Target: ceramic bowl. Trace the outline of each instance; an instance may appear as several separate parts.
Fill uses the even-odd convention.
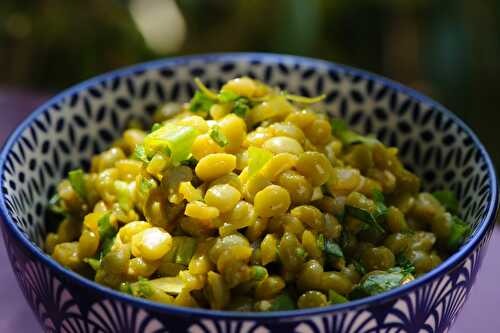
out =
[[[453,323],[464,304],[474,282],[492,232],[497,211],[497,181],[490,157],[476,136],[462,120],[431,99],[392,81],[363,71],[319,60],[282,55],[262,54],[218,54],[167,59],[135,66],[102,75],[66,90],[33,112],[13,133],[3,149],[0,162],[0,210],[3,220],[2,229],[11,265],[26,299],[46,332],[192,332],[228,333],[309,332],[365,333],[372,332],[446,332]],[[121,133],[129,119],[138,117],[148,121],[157,106],[164,101],[187,101],[194,92],[193,78],[197,76],[210,87],[220,87],[225,81],[240,75],[248,75],[291,92],[308,96],[326,94],[322,108],[335,116],[345,119],[350,127],[364,133],[374,133],[382,142],[399,148],[402,160],[423,178],[425,191],[448,187],[459,197],[461,217],[473,227],[473,232],[464,246],[436,269],[408,284],[386,293],[341,305],[287,312],[261,313],[224,312],[162,305],[129,296],[98,285],[62,267],[39,249],[46,234],[45,215],[48,200],[54,192],[57,183],[72,169],[79,167],[87,168],[92,155],[103,150]]]

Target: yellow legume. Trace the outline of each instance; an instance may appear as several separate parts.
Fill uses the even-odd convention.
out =
[[[281,215],[287,211],[291,203],[290,195],[283,187],[275,185],[270,185],[265,188],[257,193],[254,200],[255,208],[258,215],[262,217],[269,217]]]
[[[222,213],[227,212],[234,208],[240,199],[241,195],[237,189],[230,185],[226,184],[220,185],[214,185],[208,189],[205,195],[205,201],[207,205],[215,207]]]
[[[195,170],[197,176],[204,181],[210,181],[228,174],[234,170],[236,166],[236,158],[234,155],[223,153],[214,153],[206,156],[199,160]]]

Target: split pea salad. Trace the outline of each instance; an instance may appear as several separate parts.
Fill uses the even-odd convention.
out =
[[[313,109],[325,96],[312,98],[294,95],[246,77],[229,80],[218,92],[208,89],[200,80],[194,79],[199,89],[187,104],[168,103],[160,106],[154,115],[155,125],[146,130],[135,121],[109,149],[93,157],[90,171],[74,170],[59,184],[56,194],[50,201],[52,231],[46,238],[45,250],[60,264],[98,283],[135,296],[162,303],[219,310],[246,311],[275,311],[327,306],[378,294],[400,286],[430,271],[461,246],[470,232],[470,227],[459,218],[457,200],[450,191],[421,192],[421,179],[405,168],[398,158],[398,149],[384,145],[372,136],[363,136],[351,130],[341,121]]]

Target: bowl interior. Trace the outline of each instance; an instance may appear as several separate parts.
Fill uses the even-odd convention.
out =
[[[187,101],[194,92],[193,77],[199,77],[208,87],[219,87],[226,81],[237,76],[246,75],[257,78],[271,85],[277,85],[290,92],[310,96],[326,94],[326,100],[318,107],[346,120],[349,126],[363,133],[374,133],[384,143],[398,147],[403,161],[423,179],[424,189],[430,191],[441,188],[452,189],[459,199],[461,217],[477,231],[489,210],[495,184],[488,156],[476,138],[460,120],[429,99],[399,85],[374,75],[325,62],[295,57],[257,54],[238,54],[180,58],[141,65],[98,77],[68,90],[38,109],[13,135],[6,146],[1,177],[3,195],[8,214],[19,229],[37,246],[43,243],[46,232],[45,213],[49,198],[55,193],[56,185],[70,170],[81,166],[88,167],[92,155],[105,149],[118,137],[130,119],[137,118],[147,122],[158,105],[166,101]]]

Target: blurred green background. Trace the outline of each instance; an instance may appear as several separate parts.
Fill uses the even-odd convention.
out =
[[[27,89],[49,94],[102,72],[126,65],[158,58],[186,54],[231,51],[260,51],[295,54],[321,58],[369,70],[386,76],[424,92],[462,116],[476,131],[492,153],[497,165],[500,165],[500,150],[496,148],[496,129],[500,116],[496,109],[496,99],[500,85],[500,2],[493,0],[283,0],[85,0],[58,1],[44,0],[1,0],[0,5],[0,89]]]

